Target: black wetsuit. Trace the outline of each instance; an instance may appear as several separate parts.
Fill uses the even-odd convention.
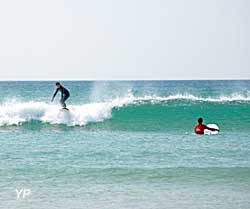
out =
[[[61,85],[59,89],[58,87],[52,98],[52,102],[53,101],[59,90],[61,92],[61,96],[60,103],[61,104],[63,108],[67,108],[66,107],[65,101],[70,97],[70,94],[68,90],[62,86]]]

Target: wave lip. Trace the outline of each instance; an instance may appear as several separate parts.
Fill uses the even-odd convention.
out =
[[[164,97],[158,96],[147,96],[134,98],[134,101],[162,101],[181,100],[186,100],[195,101],[214,102],[235,102],[237,101],[242,102],[246,102],[250,101],[250,96],[244,96],[237,94],[233,94],[229,96],[211,97],[203,97],[195,96],[191,94],[175,94],[177,95],[163,96]]]

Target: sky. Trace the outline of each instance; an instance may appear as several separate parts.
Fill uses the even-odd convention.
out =
[[[250,0],[132,0],[21,0],[0,1],[0,80],[82,80],[117,79],[121,80],[136,79],[250,79]]]

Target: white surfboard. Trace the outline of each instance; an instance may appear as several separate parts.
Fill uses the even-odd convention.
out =
[[[59,111],[68,112],[69,112],[69,109],[67,108],[63,108]]]
[[[220,132],[218,131],[212,131],[205,129],[204,132],[204,134],[209,135],[210,135],[213,134],[211,135],[217,134]],[[207,124],[207,127],[212,128],[218,129],[219,131],[219,127],[215,124]]]

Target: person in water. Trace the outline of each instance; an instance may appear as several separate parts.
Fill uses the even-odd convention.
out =
[[[204,130],[206,129],[212,131],[219,131],[219,130],[214,128],[210,128],[203,124],[203,120],[202,118],[198,118],[198,123],[194,128],[194,132],[197,134],[203,135],[204,134]]]
[[[62,105],[63,109],[68,109],[66,108],[66,104],[65,102],[70,96],[70,95],[69,91],[58,82],[56,84],[56,90],[52,98],[51,102],[53,102],[56,95],[57,95],[58,91],[62,92],[61,93],[61,95],[60,104]]]

